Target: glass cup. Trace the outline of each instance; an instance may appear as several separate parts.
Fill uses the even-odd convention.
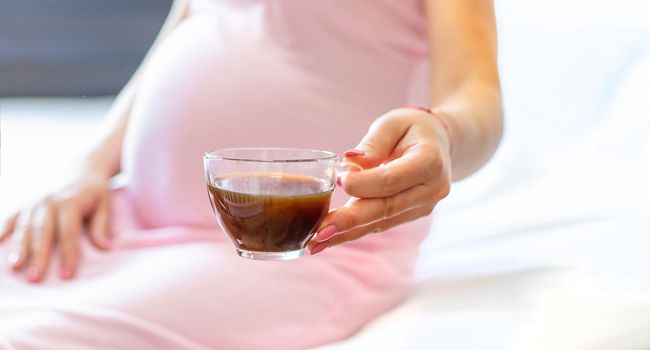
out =
[[[205,153],[203,158],[207,185],[211,204],[216,217],[225,233],[232,239],[239,255],[244,258],[260,260],[287,260],[296,259],[303,255],[305,247],[328,212],[331,197],[335,187],[339,158],[333,152],[305,149],[281,148],[230,148]]]

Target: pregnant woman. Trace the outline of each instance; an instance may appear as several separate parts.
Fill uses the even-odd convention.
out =
[[[359,330],[365,323],[399,303],[408,294],[419,245],[428,232],[429,215],[438,201],[448,194],[451,181],[472,174],[490,158],[501,138],[502,118],[496,56],[496,35],[493,5],[491,0],[381,0],[375,1],[195,0],[176,2],[160,34],[139,70],[119,95],[108,114],[102,136],[68,183],[8,218],[1,232],[9,267],[0,274],[0,345],[11,349],[98,348],[133,349],[238,349],[307,348],[341,340]],[[342,176],[333,207],[309,246],[310,255],[282,263],[240,259],[218,226],[208,202],[201,160],[202,152],[220,148],[259,146],[328,149],[361,166]],[[122,180],[119,186],[111,178],[119,173]]]

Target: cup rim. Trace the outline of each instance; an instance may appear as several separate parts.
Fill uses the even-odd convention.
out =
[[[228,148],[218,149],[206,152],[203,155],[204,160],[222,160],[248,162],[279,163],[288,163],[311,162],[323,161],[337,159],[338,155],[330,151],[325,151],[316,149],[302,148],[278,147],[237,147],[235,148]],[[290,159],[261,159],[253,157],[233,157],[217,154],[230,151],[302,151],[313,152],[322,156],[318,157],[300,158]]]

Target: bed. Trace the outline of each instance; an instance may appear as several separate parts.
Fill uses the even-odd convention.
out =
[[[634,9],[644,9],[642,3],[629,0],[615,10],[598,3],[585,10],[586,1],[565,2],[499,1],[501,64],[507,120],[505,138],[495,158],[477,174],[454,185],[450,196],[438,207],[430,235],[423,246],[417,268],[418,283],[409,300],[367,325],[361,332],[344,341],[319,348],[323,350],[374,349],[649,349],[650,341],[650,159],[650,26]],[[32,180],[43,173],[65,168],[63,161],[75,157],[80,143],[88,142],[111,98],[73,99],[5,99],[0,102],[2,125],[2,170],[0,210],[6,210],[10,202],[30,197],[16,183],[29,184],[34,191],[45,184]]]

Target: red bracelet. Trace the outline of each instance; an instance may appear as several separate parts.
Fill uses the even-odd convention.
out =
[[[422,111],[428,113],[436,118],[442,125],[447,135],[449,142],[449,153],[451,157],[452,151],[452,132],[448,122],[439,114],[439,112],[432,110],[434,109],[418,106],[406,106],[401,108],[412,109]]]

